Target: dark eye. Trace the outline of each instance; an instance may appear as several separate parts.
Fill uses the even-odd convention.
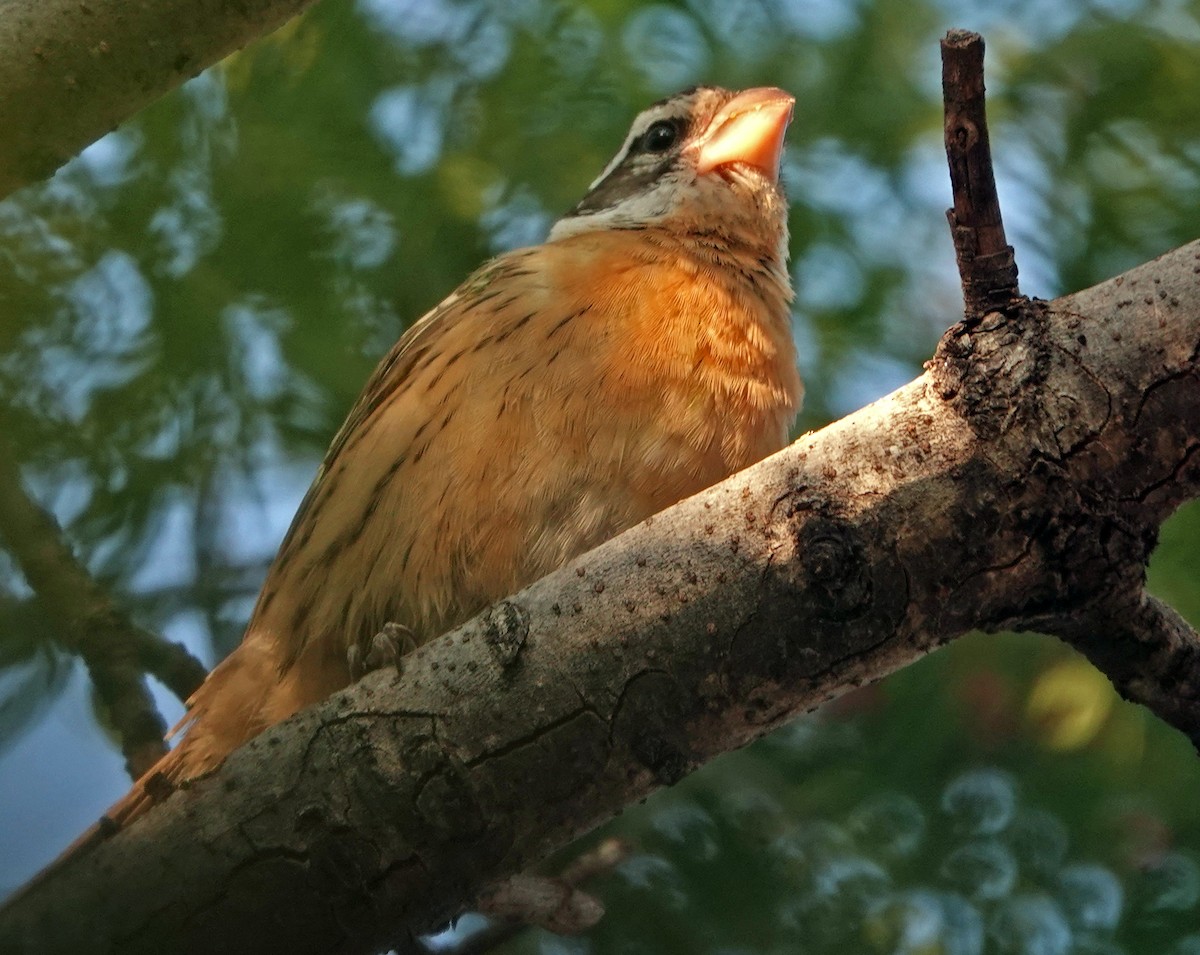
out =
[[[643,136],[641,145],[644,151],[654,153],[664,152],[672,147],[677,140],[679,133],[675,123],[667,120],[661,120],[652,124]]]

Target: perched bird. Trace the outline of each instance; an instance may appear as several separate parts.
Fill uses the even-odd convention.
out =
[[[619,151],[576,207],[555,224],[546,243],[502,255],[486,264],[405,333],[377,367],[330,449],[271,567],[241,645],[215,669],[190,700],[180,743],[109,812],[106,831],[126,823],[179,783],[214,771],[233,749],[278,721],[346,686],[386,623],[411,646],[425,642],[648,516],[783,447],[803,394],[790,329],[786,202],[778,182],[780,153],[794,98],[774,87],[735,93],[702,86],[662,100],[638,116]]]

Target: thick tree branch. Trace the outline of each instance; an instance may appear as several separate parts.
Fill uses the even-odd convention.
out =
[[[1160,522],[1200,488],[1195,435],[1200,433],[1200,243],[1195,243],[1088,291],[952,327],[922,378],[740,475],[659,515],[406,658],[402,673],[381,672],[249,743],[217,775],[175,795],[144,819],[31,889],[0,914],[0,951],[369,953],[439,923],[496,878],[527,869],[552,850],[699,764],[864,681],[876,680],[970,629],[1043,625],[1091,647],[1092,657],[1163,717],[1197,739],[1197,707],[1174,704],[1200,684],[1195,637],[1153,602],[1127,624],[1097,631],[1093,610],[1139,582]]]
[[[0,537],[22,570],[49,620],[53,621],[64,648],[81,656],[120,739],[128,771],[135,780],[164,753],[163,735],[166,727],[142,678],[150,671],[184,701],[206,677],[205,668],[183,648],[136,626],[121,613],[106,592],[78,561],[53,518],[28,497],[23,487],[13,448],[0,430]]]
[[[0,198],[49,174],[100,136],[184,81],[310,6],[315,0],[154,0],[148,3],[125,0],[6,0],[0,20],[0,151]]]

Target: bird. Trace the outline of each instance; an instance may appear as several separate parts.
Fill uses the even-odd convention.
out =
[[[762,87],[738,92],[702,85],[662,99],[638,115],[619,150],[576,205],[555,223],[544,243],[502,254],[486,263],[409,329],[379,363],[330,446],[266,576],[242,642],[191,696],[176,744],[93,829],[107,836],[147,812],[169,792],[217,770],[229,753],[268,727],[346,687],[363,668],[380,662],[378,633],[391,633],[393,654],[421,645],[649,516],[784,447],[804,394],[790,324],[787,205],[780,183],[780,159],[795,100],[780,88]]]

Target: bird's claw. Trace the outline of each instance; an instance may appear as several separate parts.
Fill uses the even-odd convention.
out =
[[[387,667],[401,668],[402,657],[419,645],[413,630],[398,623],[390,622],[384,625],[381,631],[373,635],[365,651],[359,644],[352,645],[347,652],[347,658],[352,678],[357,680],[369,672]]]

